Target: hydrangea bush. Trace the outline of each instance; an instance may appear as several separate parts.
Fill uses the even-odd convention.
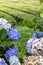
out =
[[[43,32],[38,32],[34,33],[33,37],[29,40],[28,41],[26,46],[27,52],[31,54],[31,56],[24,58],[24,63],[21,65],[43,65]]]
[[[18,41],[20,38],[20,34],[18,30],[13,28],[11,28],[11,26],[6,19],[0,18],[0,58],[0,65],[7,65],[9,64],[5,62],[5,59],[4,61],[5,57],[7,62],[8,61],[10,65],[17,65],[18,62],[18,65],[20,65],[19,59],[17,57],[18,53],[18,49],[14,46],[14,40],[15,42]],[[4,57],[4,59],[3,58],[1,58],[2,57]],[[13,59],[13,63],[12,61]]]
[[[20,34],[18,30],[11,27],[10,23],[8,23],[8,21],[6,19],[0,18],[0,65],[21,65],[20,62],[17,56],[18,56],[18,48],[16,48],[16,46],[14,46],[14,42],[17,42],[20,39]],[[43,57],[42,56],[43,56],[43,44],[41,45],[41,40],[43,41],[43,40],[42,40],[43,38],[41,38],[43,36],[43,32],[36,32],[36,33],[34,33],[34,35],[32,36],[32,38],[30,38],[30,40],[28,40],[26,47],[28,53],[32,54],[32,55],[42,55],[42,56],[37,56],[37,57],[34,56],[29,56],[29,57],[27,57],[24,59],[24,62],[23,65],[28,65],[31,64],[32,62],[35,62],[33,64],[35,64],[38,63],[40,65],[39,62],[41,63],[41,65],[43,64]],[[36,58],[38,57],[39,59],[38,61]],[[37,52],[38,54],[35,53]],[[25,59],[27,59],[26,61]],[[34,48],[34,47],[36,47]],[[40,53],[40,52],[42,52]],[[43,43],[43,42],[42,42]],[[39,44],[40,43],[40,44]],[[24,51],[24,50],[23,50]],[[38,51],[38,52],[37,51]],[[41,62],[42,62],[42,63]],[[29,63],[29,64],[28,63]]]
[[[34,33],[33,37],[29,40],[28,41],[26,47],[28,53],[32,54],[32,47],[33,41],[34,41],[41,38],[43,36],[43,32],[38,32]],[[38,46],[40,45],[39,43]],[[38,43],[37,41],[36,43]],[[34,44],[35,44],[35,43],[34,42]]]

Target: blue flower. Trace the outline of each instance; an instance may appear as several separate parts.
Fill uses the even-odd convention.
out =
[[[14,41],[18,41],[20,38],[20,32],[19,34],[18,30],[11,28],[8,32],[9,39],[10,38],[14,40]]]
[[[41,38],[43,34],[43,32],[38,32],[34,33],[34,34],[32,38]]]
[[[18,50],[15,46],[14,48],[8,48],[10,49],[6,51],[6,59],[9,59],[10,57],[15,55],[16,57],[18,54]]]
[[[7,64],[3,58],[0,58],[0,65],[7,65]]]
[[[26,46],[27,52],[31,54],[32,42],[37,38],[32,38],[29,40],[28,41]]]

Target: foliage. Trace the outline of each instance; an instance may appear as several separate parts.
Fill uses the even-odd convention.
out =
[[[6,38],[7,35],[7,31],[5,29],[1,29],[0,32],[0,41],[1,41]]]
[[[39,31],[43,31],[43,22],[37,22],[36,28],[39,29],[41,30]]]
[[[34,28],[36,24],[36,20],[35,17],[29,20],[23,20],[24,24],[25,25],[29,28]]]
[[[29,38],[31,38],[34,33],[35,32],[40,30],[36,29],[38,30],[34,30],[33,28],[28,28],[25,26],[17,26],[14,28],[18,29],[21,35],[21,37],[19,41],[15,43],[14,41],[14,43],[15,47],[16,45],[19,51],[18,57],[21,59],[23,59],[24,56],[28,54],[29,55],[26,50],[26,45]]]
[[[43,12],[41,12],[40,15],[41,18],[43,18]]]
[[[38,30],[43,31],[43,18],[39,17],[37,17],[36,20],[37,23],[36,24],[35,29],[40,29]]]
[[[14,0],[8,0],[6,1],[6,0],[4,0],[2,1],[2,0],[0,1],[0,19],[1,17],[7,19],[11,23],[12,27],[17,28],[20,32],[21,33],[21,37],[20,40],[18,42],[14,42],[10,38],[8,38],[8,36],[7,36],[7,31],[3,29],[3,30],[0,30],[0,56],[3,56],[3,54],[6,52],[6,49],[8,49],[9,48],[9,46],[13,46],[12,43],[18,47],[18,50],[19,50],[19,54],[18,54],[18,57],[21,59],[26,55],[27,55],[27,51],[26,51],[26,44],[29,38],[31,38],[34,32],[41,30],[40,31],[43,31],[43,13],[40,13],[43,8],[43,2],[42,2],[43,0],[19,0],[19,1],[17,0],[17,1],[14,1]],[[37,15],[39,14],[40,16]],[[40,2],[42,3],[40,4]],[[39,13],[40,13],[40,14]],[[37,16],[38,16],[38,17]],[[28,55],[29,55],[29,54]]]
[[[43,0],[40,0],[41,3],[43,3]]]
[[[8,39],[7,32],[5,29],[1,29],[0,32],[0,56],[1,56],[5,53],[6,49],[12,45],[13,45],[13,41],[9,38]]]

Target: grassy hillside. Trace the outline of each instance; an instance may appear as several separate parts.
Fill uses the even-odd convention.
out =
[[[6,0],[8,1],[4,0],[0,0],[0,14],[1,12],[7,15],[9,16],[7,17],[4,15],[5,16],[1,15],[3,16],[0,15],[2,17],[7,18],[11,16],[12,20],[13,19],[13,20],[17,18],[16,17],[24,19],[28,19],[33,17],[40,12],[42,8],[42,3],[41,5],[40,0]],[[8,20],[9,20],[9,19],[8,18]],[[13,17],[13,18],[12,18],[12,17]]]

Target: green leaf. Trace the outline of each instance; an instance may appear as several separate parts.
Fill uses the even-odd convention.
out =
[[[1,29],[3,30],[0,30],[0,51],[3,51],[5,52],[7,48],[8,48],[13,45],[13,43],[14,41],[7,37],[7,31],[5,29]],[[2,53],[3,53],[4,52],[2,52]]]
[[[42,36],[43,38],[43,33]]]
[[[3,52],[1,50],[0,53],[0,57],[3,56]]]
[[[41,12],[40,15],[41,18],[43,18],[43,12]]]
[[[3,41],[0,43],[0,47],[4,48],[2,49],[5,50],[9,47],[13,45],[13,41]]]
[[[7,35],[7,31],[5,29],[1,29],[0,32],[0,41],[5,39]]]
[[[43,0],[40,0],[41,3],[43,3]]]
[[[29,28],[34,28],[36,23],[34,20],[34,19],[30,20],[24,20],[24,24]]]

